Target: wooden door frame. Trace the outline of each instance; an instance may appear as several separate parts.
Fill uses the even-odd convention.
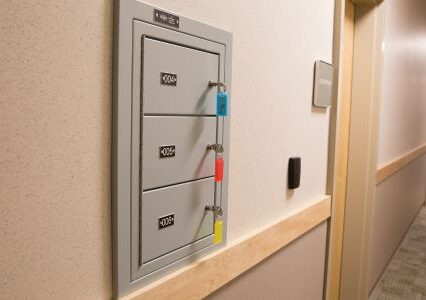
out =
[[[371,225],[375,192],[375,179],[377,167],[378,137],[381,73],[382,69],[382,45],[384,34],[384,10],[381,1],[351,1],[354,5],[353,49],[345,49],[345,37],[350,29],[345,22],[346,0],[336,0],[333,53],[333,60],[337,71],[335,77],[335,101],[331,113],[330,136],[330,154],[327,185],[327,193],[332,195],[332,211],[329,226],[329,236],[325,293],[325,299],[366,299],[368,295],[367,283]],[[352,70],[348,75],[345,58],[349,51],[353,51]],[[349,87],[351,97],[344,96]]]

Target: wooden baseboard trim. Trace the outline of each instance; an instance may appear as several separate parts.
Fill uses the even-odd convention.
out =
[[[377,185],[384,181],[412,162],[426,153],[426,143],[410,151],[388,163],[379,167],[376,176],[376,183]]]
[[[331,196],[324,196],[321,200],[301,211],[289,217],[271,223],[214,253],[133,293],[121,299],[133,300],[190,299],[202,299],[285,246],[326,220],[330,217]]]

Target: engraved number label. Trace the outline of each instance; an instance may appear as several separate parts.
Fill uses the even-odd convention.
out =
[[[162,72],[160,74],[161,84],[164,85],[176,86],[177,84],[177,74]]]
[[[159,149],[159,154],[160,158],[164,158],[175,157],[176,153],[176,146],[174,145],[168,145],[164,146],[160,146]]]
[[[159,218],[158,221],[159,229],[161,229],[174,225],[174,214],[170,214]]]

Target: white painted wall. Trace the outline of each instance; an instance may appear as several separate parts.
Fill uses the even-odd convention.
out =
[[[111,296],[110,169],[112,18],[112,0],[74,1],[57,0],[35,1],[31,0],[13,1],[0,0],[0,267],[0,298],[21,299],[31,295],[31,299],[105,299]],[[227,0],[150,0],[151,3],[234,33],[229,211],[229,234],[233,240],[277,218],[291,214],[317,200],[325,194],[329,112],[311,107],[314,60],[320,59],[331,62],[334,0],[275,1]],[[302,172],[301,187],[292,194],[286,191],[287,163],[289,156],[302,156]]]
[[[422,0],[386,0],[386,23],[385,40],[382,47],[384,56],[380,126],[378,164],[382,165],[426,142],[426,22],[426,2]]]
[[[385,0],[386,10],[385,40],[382,47],[384,59],[383,64],[383,73],[378,161],[380,167],[426,142],[426,2],[422,0]],[[374,213],[369,279],[369,287],[373,288],[399,244],[408,228],[425,199],[426,171],[426,165],[422,163],[422,159],[418,159],[387,180],[377,186]]]

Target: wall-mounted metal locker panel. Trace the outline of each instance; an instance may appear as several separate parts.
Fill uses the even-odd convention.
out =
[[[213,232],[213,213],[205,211],[205,206],[214,204],[214,178],[209,178],[149,191],[143,193],[142,202],[142,247],[141,251],[142,263],[148,262],[165,254],[212,234]]]
[[[217,81],[219,69],[219,55],[207,52],[147,38],[143,38],[143,110],[144,114],[169,114],[174,115],[179,114],[212,115],[216,115],[215,89],[209,89],[207,85],[209,81]]]
[[[216,123],[217,121],[215,117],[189,117],[151,116],[143,118],[143,129],[142,158],[143,173],[142,178],[143,190],[155,188],[211,176],[214,176],[215,168],[214,163],[215,157],[215,153],[206,149],[208,144],[212,144],[216,143]]]
[[[166,47],[169,45],[184,49],[190,58],[199,54],[217,57],[216,66],[217,77],[220,82],[224,80],[225,49],[224,45],[200,38],[184,34],[142,22],[134,19],[133,30],[132,90],[132,193],[131,230],[132,234],[131,247],[132,251],[131,274],[133,280],[140,280],[147,282],[185,261],[199,256],[207,249],[214,249],[221,245],[212,244],[213,239],[211,235],[194,241],[169,252],[157,258],[143,262],[141,249],[151,242],[144,237],[141,226],[143,210],[144,192],[160,188],[206,177],[212,178],[214,174],[213,165],[214,150],[206,151],[207,144],[216,143],[223,143],[225,148],[224,157],[228,155],[227,140],[224,140],[224,133],[228,137],[228,121],[200,110],[195,113],[146,113],[146,103],[151,100],[144,93],[148,86],[144,80],[145,76],[144,66],[147,62],[147,56],[145,46],[146,40],[163,43],[160,47],[169,51],[160,54],[174,55],[176,47]],[[226,201],[223,201],[223,183],[216,183],[213,190],[215,205],[221,205],[226,210]],[[190,99],[172,94],[181,104],[194,103],[193,99],[198,97],[199,92],[191,94]],[[162,87],[160,73],[174,74],[168,69],[155,71],[156,77],[160,84],[156,89],[160,93]],[[181,170],[177,165],[183,161],[181,147],[192,153],[187,159],[185,165],[181,164]],[[203,89],[216,94],[217,88],[208,88],[209,76],[204,77]],[[176,74],[176,82],[169,82],[163,86],[172,89],[179,87],[179,74]],[[162,169],[157,169],[160,155],[160,147],[165,151],[162,160]],[[204,69],[204,64],[190,64],[188,68]],[[168,144],[170,139],[176,140],[182,145]],[[165,144],[158,144],[161,135],[165,139]],[[172,65],[173,61],[168,60],[167,65]],[[210,58],[203,63],[209,65]],[[205,199],[197,199],[201,204]],[[226,221],[226,211],[222,218]],[[223,233],[226,240],[226,227]],[[168,106],[167,102],[163,101],[163,105]],[[153,120],[164,120],[157,123]],[[193,89],[191,83],[186,84]],[[153,151],[146,149],[146,145]],[[150,154],[155,156],[147,158]],[[204,98],[201,103],[206,103]],[[174,79],[170,77],[165,80]],[[194,81],[199,80],[194,77]]]
[[[227,92],[231,94],[231,72],[232,34],[181,16],[159,10],[138,0],[116,0],[114,63],[112,194],[113,238],[113,288],[115,297],[121,297],[182,267],[225,245],[227,233],[227,201],[229,154],[229,117],[216,117],[216,99],[217,87],[208,87],[208,81],[218,81],[226,84]],[[223,213],[223,243],[213,244],[214,219],[212,211],[205,211],[205,204],[221,206]],[[224,173],[222,182],[214,182],[214,150],[206,151],[207,144],[223,144]],[[229,100],[229,115],[231,109]]]

